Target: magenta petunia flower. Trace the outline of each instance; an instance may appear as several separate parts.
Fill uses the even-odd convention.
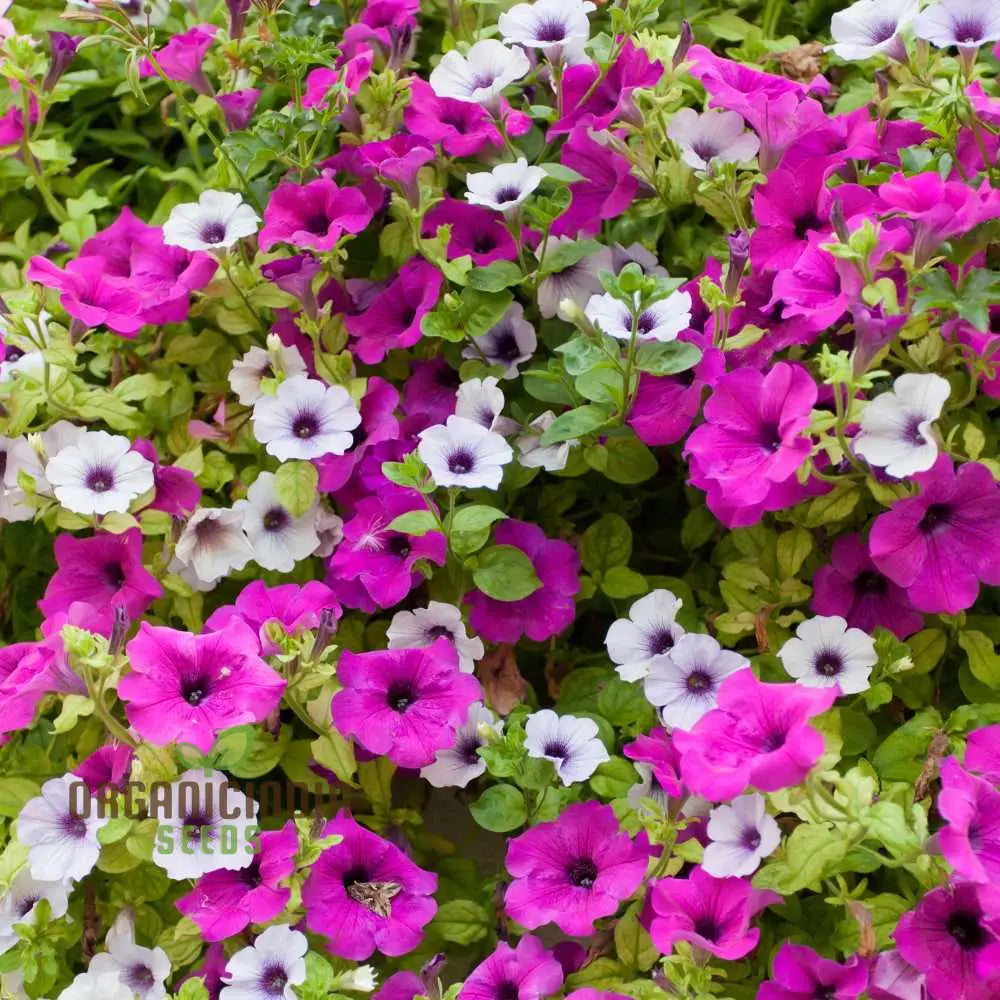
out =
[[[761,791],[774,791],[799,784],[824,752],[823,736],[808,721],[829,709],[838,695],[838,688],[811,688],[796,684],[766,684],[758,680],[750,669],[744,669],[733,674],[722,683],[718,696],[718,707],[702,717],[690,731],[677,730],[672,734],[675,745],[681,754],[681,773],[688,790],[717,802],[729,800],[751,786]]]
[[[956,472],[949,457],[942,455],[932,469],[913,478],[921,484],[919,496],[900,499],[886,512],[875,519],[868,542],[873,562],[882,573],[905,589],[912,605],[923,612],[955,614],[970,607],[978,597],[980,581],[993,586],[1000,584],[1000,537],[994,528],[1000,518],[1000,490],[988,467],[971,461],[960,465]]]
[[[584,802],[568,806],[555,821],[538,824],[508,843],[506,868],[514,878],[505,895],[506,913],[529,930],[553,921],[566,935],[583,936],[594,932],[594,920],[616,913],[621,902],[629,897],[643,881],[650,852],[649,841],[642,831],[634,841],[623,831],[611,807],[593,802]]]
[[[343,525],[343,539],[331,557],[326,579],[342,604],[371,613],[376,607],[389,608],[398,603],[424,579],[414,565],[424,558],[437,565],[443,565],[446,557],[446,539],[442,533],[435,531],[415,536],[388,529],[388,525],[401,514],[426,507],[418,494],[389,486],[380,495],[366,498],[357,503],[354,515]]]
[[[123,607],[131,620],[139,618],[155,599],[163,595],[162,587],[143,565],[142,554],[143,537],[138,527],[119,534],[102,533],[86,538],[63,534],[56,538],[54,548],[57,570],[50,579],[43,597],[37,604],[46,617],[67,611],[72,603],[83,603],[93,607],[93,629],[109,634],[115,607]]]
[[[410,1000],[419,995],[429,995],[427,985],[416,973],[408,971],[401,971],[392,974],[387,978],[379,989],[372,994],[372,1000]]]
[[[159,746],[174,742],[186,742],[207,753],[218,731],[242,724],[262,721],[279,703],[286,682],[258,656],[259,644],[255,631],[242,621],[232,620],[219,631],[197,636],[144,622],[137,635],[125,648],[132,668],[118,683],[118,694],[125,703],[128,720],[141,737]]]
[[[204,631],[213,632],[225,628],[231,620],[241,620],[256,631],[263,656],[273,655],[281,651],[268,634],[268,624],[277,623],[288,636],[319,627],[324,611],[329,611],[336,618],[340,618],[341,610],[332,590],[320,581],[309,581],[303,585],[289,584],[269,587],[262,581],[256,579],[243,588],[234,605],[226,605],[215,610],[205,622]]]
[[[639,771],[639,765],[646,766],[651,776],[665,795],[672,798],[680,798],[683,790],[680,774],[680,755],[674,745],[670,735],[664,728],[659,726],[654,728],[646,735],[640,734],[631,742],[624,745],[622,751],[625,757],[633,761]]]
[[[231,131],[241,131],[246,129],[250,123],[261,92],[257,88],[250,87],[217,96],[216,101],[223,114],[227,128]]]
[[[937,799],[937,810],[948,824],[937,833],[938,845],[946,860],[959,875],[974,882],[1000,884],[1000,793],[992,782],[984,780],[965,771],[954,758],[949,758],[941,764],[940,773],[942,786]]]
[[[996,784],[1000,784],[1000,723],[975,730],[968,735],[964,760],[965,767]]]
[[[592,138],[587,127],[581,125],[574,128],[560,153],[560,163],[581,175],[583,179],[570,184],[571,204],[555,221],[549,231],[554,235],[593,235],[600,231],[602,221],[615,218],[625,213],[636,197],[640,182],[631,174],[631,165],[625,157]]]
[[[523,634],[535,641],[542,641],[559,633],[573,621],[575,616],[574,596],[579,589],[580,558],[571,545],[564,541],[548,539],[537,525],[509,518],[496,527],[493,538],[497,545],[508,545],[519,549],[530,558],[542,586],[524,599],[516,601],[498,601],[477,590],[464,595],[469,608],[469,621],[472,631],[493,642],[515,643]]]
[[[40,643],[16,643],[0,647],[0,743],[7,742],[10,733],[27,728],[33,721],[38,704],[49,690],[47,679],[54,655],[53,651]]]
[[[322,251],[334,249],[343,234],[358,234],[371,222],[372,212],[363,195],[355,188],[341,188],[332,180],[322,177],[303,185],[284,181],[274,190],[264,211],[264,223],[259,235],[261,249],[268,250],[282,241],[298,247]]]
[[[471,256],[476,266],[484,267],[496,260],[515,260],[517,256],[517,245],[504,223],[502,214],[482,206],[451,198],[445,198],[427,213],[423,221],[423,235],[434,238],[440,226],[451,226],[447,254],[449,261],[465,255]],[[464,104],[469,107],[477,106]]]
[[[902,639],[923,628],[923,616],[913,608],[903,589],[878,570],[860,536],[851,534],[838,537],[832,546],[830,563],[816,570],[813,580],[814,593],[810,607],[818,614],[843,616],[849,625],[870,633],[877,627],[887,628]]]
[[[444,357],[436,357],[430,360],[413,362],[410,375],[402,388],[402,409],[410,418],[421,418],[421,423],[417,430],[438,423],[444,423],[448,416],[455,412],[458,390],[461,384],[459,373]]]
[[[343,811],[323,828],[323,836],[338,835],[344,839],[324,851],[313,865],[301,891],[308,929],[326,937],[328,950],[338,957],[358,961],[365,960],[376,951],[391,956],[406,954],[418,946],[423,936],[423,928],[435,914],[437,905],[432,897],[437,888],[437,875],[420,868],[395,845],[362,827]]]
[[[811,451],[811,441],[804,432],[809,426],[812,408],[818,397],[817,387],[803,367],[782,362],[775,365],[766,375],[751,369],[738,370],[720,376],[704,409],[705,423],[690,434],[683,453],[696,458],[701,476],[716,480],[730,502],[747,505],[763,500],[772,485],[792,479]]]
[[[468,975],[458,994],[458,1000],[537,1000],[556,993],[563,983],[564,973],[559,961],[548,951],[539,939],[530,934],[524,936],[514,948],[505,942],[500,942],[495,951]]]
[[[84,780],[91,792],[96,794],[100,788],[111,787],[123,790],[128,779],[134,755],[132,748],[127,745],[111,743],[100,747],[86,758],[73,770],[73,774]]]
[[[1000,993],[1000,940],[997,916],[1000,912],[1000,888],[959,881],[947,886],[940,886],[927,893],[913,910],[902,915],[893,934],[900,955],[917,970],[925,974],[929,994],[934,997],[968,1000],[994,1000]]]
[[[212,94],[212,89],[202,69],[204,57],[214,41],[218,29],[215,25],[204,23],[171,37],[167,44],[153,53],[156,64],[169,79],[187,84],[200,94]],[[146,78],[160,76],[147,58],[140,62],[140,76]]]
[[[138,438],[132,441],[131,450],[137,452],[153,465],[153,477],[156,494],[148,508],[179,516],[189,515],[198,507],[202,494],[194,475],[190,470],[178,467],[161,465],[155,447],[152,442],[144,438]]]
[[[748,880],[732,877],[717,879],[710,876],[700,867],[695,867],[687,878],[668,878],[658,880],[653,887],[651,896],[652,918],[649,929],[654,944],[664,954],[669,954],[677,941],[686,941],[722,959],[737,960],[756,948],[761,931],[750,927],[750,920],[764,908],[782,900],[775,892],[754,890]]]
[[[364,311],[344,317],[347,329],[353,340],[352,349],[359,359],[367,364],[376,364],[384,359],[389,350],[410,347],[421,339],[421,322],[424,315],[432,309],[438,299],[443,279],[441,272],[432,264],[419,258],[412,258],[405,263],[397,274]]]
[[[843,964],[824,958],[807,946],[787,942],[782,945],[774,959],[773,978],[762,983],[757,994],[757,1000],[814,1000],[819,997],[835,1000],[857,1000],[868,984],[868,967],[856,956],[852,956]]]
[[[448,637],[442,637],[424,648],[378,650],[360,654],[344,651],[337,667],[337,677],[343,688],[334,695],[331,708],[334,725],[344,734],[354,736],[364,748],[374,754],[385,755],[402,767],[415,768],[430,764],[439,750],[449,747],[454,743],[456,730],[465,723],[470,705],[483,697],[478,680],[460,670],[457,651]]]
[[[879,952],[871,957],[869,967],[869,990],[870,1000],[927,1000],[924,975],[904,960],[897,950]]]
[[[280,830],[259,833],[259,851],[255,853],[249,866],[240,870],[219,869],[200,876],[192,891],[176,900],[178,910],[196,923],[204,940],[210,942],[223,940],[242,931],[251,924],[268,923],[282,912],[291,895],[291,890],[281,884],[295,872],[298,837],[294,822],[288,822]]]

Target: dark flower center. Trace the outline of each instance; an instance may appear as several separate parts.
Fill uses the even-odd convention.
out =
[[[511,185],[509,185],[497,190],[495,197],[495,201],[499,204],[503,204],[515,201],[519,198],[521,193],[519,189]]]
[[[639,334],[649,334],[657,325],[655,316],[650,311],[646,311],[639,315],[637,325]]]
[[[454,474],[461,475],[468,474],[475,466],[475,457],[471,452],[465,449],[460,449],[451,454],[448,459],[448,470]]]
[[[452,389],[456,389],[461,385],[461,380],[458,372],[454,369],[447,365],[438,369],[435,375],[435,382],[443,388]]]
[[[984,33],[984,28],[982,22],[972,17],[961,17],[953,20],[953,36],[959,45],[977,45]]]
[[[786,733],[776,731],[769,734],[765,735],[761,742],[762,749],[766,752],[773,752],[779,750],[786,744]]]
[[[497,245],[496,237],[491,233],[486,232],[478,234],[473,242],[473,248],[476,253],[480,254],[484,254],[496,249]]]
[[[223,536],[225,532],[223,526],[217,519],[210,517],[206,517],[198,522],[195,526],[194,531],[199,545],[210,545],[215,540]]]
[[[495,994],[496,1000],[519,1000],[519,990],[517,984],[509,980],[504,980],[495,986]]]
[[[83,818],[70,814],[62,818],[61,826],[64,833],[71,838],[81,840],[85,838],[87,831],[86,823]]]
[[[203,226],[201,230],[200,237],[202,242],[210,244],[216,244],[224,242],[226,235],[226,226],[221,222],[211,222]]]
[[[982,946],[986,940],[986,935],[980,923],[977,915],[967,912],[957,911],[948,918],[946,925],[947,931],[963,950],[974,950]]]
[[[754,827],[749,827],[744,830],[741,836],[741,844],[747,851],[755,851],[759,848],[761,841],[761,836],[758,830]]]
[[[260,986],[263,991],[270,996],[282,996],[288,982],[288,976],[283,966],[276,964],[268,964],[260,973]]]
[[[837,996],[837,990],[835,986],[823,984],[818,984],[813,995],[816,1000],[836,1000]]]
[[[871,44],[879,44],[890,39],[896,33],[897,27],[895,21],[887,21],[874,25],[870,30],[869,35]]]
[[[455,747],[455,754],[468,766],[478,765],[481,759],[477,752],[481,744],[475,736],[468,736],[459,741]]]
[[[707,163],[719,152],[714,144],[706,139],[700,139],[692,144],[691,149],[700,159]]]
[[[395,712],[402,713],[418,700],[411,684],[406,681],[397,681],[389,686],[386,696],[387,703]]]
[[[292,424],[292,433],[297,437],[301,439],[307,439],[317,435],[319,428],[319,424],[314,415],[307,413],[302,413],[297,416]]]
[[[575,860],[568,870],[569,881],[575,886],[588,889],[593,886],[598,875],[597,867],[592,859],[585,857]]]
[[[853,581],[853,586],[856,593],[862,596],[870,595],[877,596],[883,596],[887,593],[888,587],[887,579],[876,571],[868,570],[860,573]]]
[[[406,535],[399,533],[395,533],[386,540],[386,550],[391,554],[396,556],[401,559],[405,559],[410,554],[411,548],[409,541]]]
[[[351,887],[360,883],[367,883],[370,878],[370,873],[362,866],[356,866],[349,869],[342,875],[342,882],[346,890],[351,888]]]
[[[705,915],[697,918],[694,922],[694,930],[696,934],[708,941],[716,941],[719,937],[721,933],[721,929],[717,921],[709,915]]]
[[[280,531],[288,525],[291,519],[288,511],[284,508],[279,506],[275,506],[266,511],[262,519],[263,527],[268,531]]]
[[[496,359],[508,363],[515,361],[522,353],[513,332],[505,330],[493,337],[490,352]]]
[[[134,992],[144,992],[150,989],[155,983],[155,978],[151,969],[147,966],[138,963],[127,968],[124,973],[123,980]]]
[[[949,505],[942,503],[930,504],[919,524],[920,531],[928,535],[934,534],[948,527],[951,510]]]
[[[205,677],[199,676],[192,678],[187,678],[182,681],[181,690],[183,699],[193,706],[199,705],[207,698],[210,693],[210,683]]]
[[[809,231],[820,229],[823,224],[814,211],[810,210],[805,213],[797,217],[794,221],[794,232],[796,239],[803,240]]]
[[[543,755],[547,757],[552,757],[560,759],[565,759],[568,755],[568,748],[564,743],[554,740],[545,744],[543,748]]]
[[[685,685],[690,693],[700,694],[710,690],[712,686],[712,680],[708,673],[700,670],[696,670],[689,674],[686,680]]]
[[[536,40],[547,43],[556,43],[564,40],[566,35],[566,27],[563,23],[553,20],[539,23],[535,31]]]
[[[769,451],[774,452],[778,451],[782,444],[782,441],[778,425],[770,423],[761,424],[760,431],[760,442],[762,447]]]
[[[816,672],[822,676],[827,677],[833,677],[839,675],[843,670],[843,661],[839,653],[827,650],[822,652],[817,656],[814,667]]]
[[[305,220],[304,227],[309,234],[318,235],[326,234],[330,227],[330,219],[323,213],[316,213],[311,215]]]
[[[254,889],[258,887],[262,884],[263,880],[259,865],[259,860],[255,857],[253,862],[247,868],[243,869],[239,872],[239,878],[242,883],[250,889]]]
[[[20,918],[24,918],[41,899],[39,895],[30,895],[24,897],[18,901],[14,909],[16,914]]]
[[[407,305],[402,310],[399,317],[400,325],[404,328],[409,327],[414,321],[416,317],[416,310],[413,306]]]
[[[653,655],[660,655],[666,652],[672,648],[674,644],[674,639],[670,630],[666,628],[661,628],[656,630],[649,636],[648,645],[649,652]]]
[[[113,471],[104,467],[95,467],[88,471],[85,481],[87,487],[92,491],[98,493],[106,492],[112,489],[114,485],[114,476]]]
[[[433,640],[444,637],[452,638],[452,632],[447,626],[441,625],[436,625],[427,629],[426,634],[427,638]]]
[[[915,416],[909,420],[902,436],[905,442],[914,446],[921,446],[927,444],[926,439],[920,429],[920,426],[923,421],[920,417]]]
[[[120,589],[124,585],[126,578],[124,571],[120,563],[109,563],[103,569],[103,575],[106,582],[109,586],[116,590]]]

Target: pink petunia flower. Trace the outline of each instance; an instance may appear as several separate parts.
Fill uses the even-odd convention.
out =
[[[419,868],[395,845],[360,826],[347,813],[341,812],[323,828],[323,836],[339,835],[343,840],[324,851],[313,865],[302,889],[302,897],[308,929],[326,937],[328,950],[338,957],[356,961],[365,960],[376,951],[391,956],[406,954],[418,946],[423,936],[423,928],[435,914],[437,905],[432,897],[437,888],[437,875]]]
[[[498,525],[494,533],[494,540],[497,545],[508,545],[518,549],[528,556],[541,583],[540,587],[526,598],[515,601],[499,601],[477,590],[467,593],[464,599],[469,608],[469,621],[472,631],[493,642],[515,643],[523,635],[537,642],[555,636],[575,619],[575,595],[579,589],[580,558],[571,545],[564,541],[548,539],[537,525],[509,518]]]
[[[177,900],[177,910],[196,923],[204,940],[209,942],[220,941],[239,933],[251,924],[263,924],[272,920],[282,912],[291,895],[291,890],[281,884],[295,872],[298,837],[294,823],[288,822],[280,830],[259,833],[259,851],[255,853],[248,867],[235,871],[221,869],[202,875],[191,891]]]
[[[838,537],[832,546],[829,563],[816,570],[813,580],[814,591],[811,606],[816,614],[842,616],[850,626],[871,633],[877,627],[887,628],[902,639],[923,628],[923,616],[912,607],[904,590],[877,569],[861,536],[851,534]]]
[[[73,774],[84,780],[92,794],[97,794],[100,789],[110,787],[123,791],[128,780],[134,756],[134,750],[128,745],[111,743],[100,747],[86,758],[73,770]]]
[[[268,250],[280,242],[319,251],[333,250],[344,233],[359,234],[371,221],[372,211],[361,192],[355,188],[341,188],[332,180],[321,177],[302,186],[288,181],[280,183],[272,194],[264,211],[264,223],[259,235],[261,250]]]
[[[460,671],[457,651],[449,639],[443,636],[425,648],[379,650],[360,654],[344,651],[338,664],[337,677],[343,688],[334,695],[331,708],[334,725],[344,734],[354,736],[365,749],[374,754],[385,755],[402,767],[421,767],[432,762],[437,751],[453,745],[457,729],[465,723],[470,705],[482,699],[482,689],[475,678]]]
[[[622,901],[630,896],[642,882],[651,851],[645,833],[640,832],[635,841],[623,832],[611,807],[593,802],[582,802],[567,807],[555,821],[538,824],[508,843],[506,868],[514,878],[505,895],[505,907],[511,918],[531,930],[553,921],[566,935],[583,936],[594,932],[594,920],[614,914]]]
[[[148,509],[163,511],[168,514],[182,516],[189,515],[198,507],[202,494],[194,475],[190,470],[175,466],[168,466],[160,464],[156,449],[152,442],[144,438],[133,439],[131,450],[137,452],[153,465],[153,477],[156,494]]]
[[[764,982],[757,993],[757,1000],[814,1000],[817,996],[833,1000],[857,1000],[868,985],[868,966],[856,956],[852,956],[843,964],[824,958],[807,946],[787,942],[782,945],[774,959],[773,978]]]
[[[118,682],[118,693],[125,703],[128,720],[141,737],[157,745],[184,741],[207,753],[217,732],[230,727],[263,720],[279,703],[286,682],[258,656],[259,643],[255,632],[244,622],[233,620],[218,632],[195,635],[143,622],[138,634],[125,646],[132,670]]]
[[[681,754],[681,772],[686,786],[695,793],[715,802],[728,800],[751,786],[761,791],[774,791],[799,784],[823,754],[823,736],[808,721],[829,709],[838,695],[837,687],[813,688],[795,684],[768,684],[760,682],[748,668],[732,674],[720,687],[717,708],[708,713],[689,731],[677,730],[672,734],[674,743]]]
[[[427,213],[423,221],[423,234],[427,237],[435,236],[440,226],[451,226],[446,256],[450,260],[469,254],[477,266],[484,267],[496,260],[515,260],[517,256],[517,245],[505,225],[501,214],[488,208],[451,198],[445,198]],[[463,103],[467,108],[476,106]]]
[[[920,484],[920,495],[897,500],[890,509],[875,519],[868,544],[872,559],[879,571],[905,589],[912,605],[923,612],[955,614],[970,607],[976,600],[981,582],[994,586],[1000,584],[1000,538],[994,528],[1000,518],[1000,490],[988,467],[971,461],[960,465],[956,472],[948,455],[940,457],[932,470],[914,477]]]
[[[981,775],[988,780],[996,784],[1000,784],[1000,723],[975,730],[968,735],[964,763],[966,768]]]
[[[515,948],[501,941],[495,951],[468,975],[458,994],[458,1000],[538,1000],[557,992],[563,983],[564,975],[561,965],[539,939],[529,934],[522,937]]]
[[[216,101],[223,114],[226,126],[231,131],[241,131],[246,129],[252,119],[254,111],[261,93],[257,88],[250,87],[217,96]]]
[[[138,528],[132,528],[120,534],[101,533],[85,539],[65,534],[56,537],[54,548],[57,570],[49,580],[44,596],[37,604],[46,618],[68,610],[73,603],[81,602],[93,608],[93,630],[110,631],[115,607],[123,607],[130,619],[139,618],[154,600],[162,596],[164,590],[143,564],[142,552],[143,538]]]
[[[750,927],[750,920],[767,906],[780,902],[781,898],[776,892],[755,890],[748,880],[732,877],[717,879],[710,876],[700,867],[695,867],[687,878],[668,878],[658,880],[653,887],[651,896],[652,918],[649,929],[653,942],[662,953],[669,954],[677,941],[686,941],[724,960],[737,960],[756,948],[761,931]]]
[[[218,28],[214,25],[206,23],[194,26],[187,31],[173,36],[166,45],[153,53],[156,64],[169,79],[187,84],[199,93],[211,95],[212,88],[202,68],[205,55],[214,42]],[[140,65],[140,76],[144,78],[159,76],[149,59],[143,59]]]
[[[1000,793],[992,782],[984,780],[965,771],[954,758],[949,758],[941,764],[940,773],[942,786],[937,799],[937,810],[948,824],[938,832],[937,839],[942,854],[957,874],[974,882],[1000,882]]]

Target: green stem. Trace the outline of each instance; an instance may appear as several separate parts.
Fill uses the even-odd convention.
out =
[[[58,224],[67,221],[68,216],[65,210],[55,198],[50,189],[44,173],[30,148],[30,114],[31,94],[26,87],[22,89],[22,154],[25,165],[29,171],[36,187],[49,213]]]

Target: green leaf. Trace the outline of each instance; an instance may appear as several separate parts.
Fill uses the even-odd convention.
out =
[[[479,504],[471,504],[459,508],[455,511],[450,525],[451,531],[457,533],[473,532],[488,528],[496,522],[508,518],[505,513],[491,506]]]
[[[958,640],[960,646],[967,653],[970,670],[976,679],[992,688],[1000,687],[1000,659],[990,638],[982,632],[971,630],[966,630],[959,633]]]
[[[519,283],[523,277],[520,267],[512,261],[504,260],[496,260],[486,267],[482,268],[475,268],[468,273],[467,280],[469,287],[483,292],[497,292]]]
[[[544,446],[555,444],[581,437],[596,431],[608,423],[610,415],[606,409],[592,404],[587,404],[563,413],[557,417],[541,436],[540,444]]]
[[[658,376],[672,375],[689,370],[699,363],[702,352],[694,345],[681,341],[671,341],[669,342],[654,342],[641,344],[636,352],[635,365],[639,371]]]
[[[646,970],[651,968],[659,956],[659,952],[653,944],[649,934],[641,924],[639,919],[642,906],[639,902],[630,905],[615,925],[614,936],[615,950],[619,959],[631,969]]]
[[[782,578],[795,577],[813,546],[813,538],[810,532],[802,528],[794,528],[778,536],[776,544],[776,551],[778,568]]]
[[[527,816],[526,806],[522,792],[509,784],[498,784],[486,790],[475,803],[470,804],[470,812],[477,823],[486,830],[499,833],[506,832],[516,829],[525,823]]]
[[[639,573],[624,566],[616,566],[609,569],[600,580],[600,589],[609,597],[616,599],[622,599],[646,593],[649,588],[646,579]]]
[[[601,472],[611,481],[625,485],[635,485],[646,481],[656,475],[659,467],[656,457],[645,444],[633,435],[608,437],[606,445],[595,445],[588,449],[584,455],[587,464]]]
[[[473,582],[485,595],[500,601],[520,601],[542,587],[529,557],[519,549],[508,545],[495,545],[477,557],[477,564],[473,572]]]
[[[293,517],[300,517],[311,507],[317,496],[318,473],[313,463],[306,461],[294,461],[282,464],[275,474],[275,493],[279,501]]]
[[[447,942],[460,945],[467,945],[486,937],[490,927],[490,916],[484,907],[474,901],[462,899],[449,901],[440,905],[429,928],[436,933]]]
[[[14,817],[18,815],[22,807],[31,799],[39,795],[39,784],[31,779],[17,777],[0,778],[0,816]]]
[[[420,536],[435,530],[440,530],[439,523],[430,510],[424,509],[405,512],[398,516],[387,526],[387,530],[399,532],[414,536]]]
[[[815,885],[822,879],[835,872],[848,853],[848,839],[842,829],[824,825],[803,823],[795,829],[786,841],[781,857],[771,862],[758,872],[753,881],[754,887],[762,889],[771,889],[786,896]]]
[[[577,263],[585,257],[600,251],[602,247],[596,240],[588,239],[560,245],[544,253],[538,272],[543,276],[564,270]]]
[[[632,787],[639,782],[638,775],[632,763],[621,757],[615,757],[600,765],[590,781],[590,785],[594,792],[603,798],[608,799],[624,798]]]
[[[893,730],[875,751],[872,757],[872,762],[883,781],[899,781],[914,782],[923,769],[931,742],[935,734],[941,727],[942,721],[939,712],[933,708],[926,708],[902,725]]]
[[[632,552],[632,532],[626,520],[618,514],[606,513],[588,527],[581,538],[580,547],[580,556],[583,567],[592,573],[605,572],[612,567],[627,565]]]

